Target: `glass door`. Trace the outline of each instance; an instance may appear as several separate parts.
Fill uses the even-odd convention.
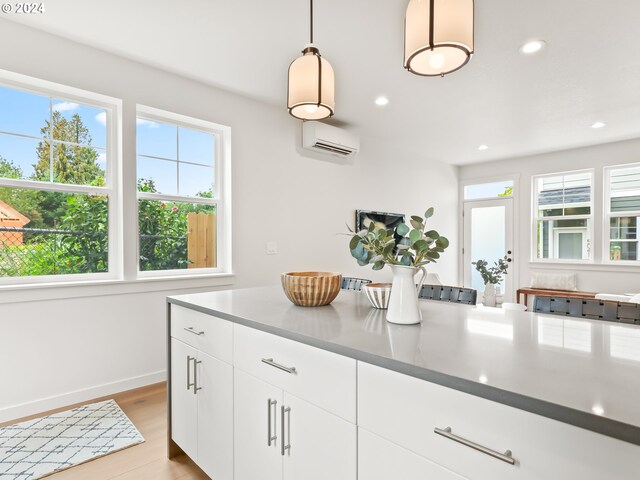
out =
[[[484,282],[472,263],[480,259],[486,260],[490,266],[506,255],[509,262],[509,270],[503,281],[498,285],[504,294],[504,302],[510,302],[515,300],[514,282],[515,276],[513,271],[514,267],[513,230],[513,210],[511,198],[501,198],[488,200],[464,201],[464,210],[463,235],[464,239],[463,260],[464,286],[476,289],[480,296],[484,290]]]

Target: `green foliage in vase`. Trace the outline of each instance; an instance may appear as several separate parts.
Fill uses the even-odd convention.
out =
[[[480,274],[485,284],[497,284],[501,282],[503,277],[507,272],[509,265],[507,255],[496,262],[494,262],[494,266],[488,268],[488,263],[486,260],[480,259],[472,263]]]
[[[426,220],[433,216],[434,210],[431,206],[425,213],[424,217],[411,215],[410,226],[404,223],[390,229],[376,226],[374,222],[370,223],[367,228],[353,234],[349,246],[352,255],[362,267],[371,263],[374,270],[381,270],[385,265],[422,266],[436,261],[449,245],[449,240],[434,230],[426,230]]]

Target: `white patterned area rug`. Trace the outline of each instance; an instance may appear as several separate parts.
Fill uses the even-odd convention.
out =
[[[34,480],[134,445],[144,442],[143,437],[114,400],[107,400],[5,427],[0,428],[0,480]]]

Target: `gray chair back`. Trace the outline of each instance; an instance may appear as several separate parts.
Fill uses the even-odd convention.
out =
[[[555,296],[544,296],[536,295],[534,303],[534,312],[571,317],[592,319],[640,325],[640,304],[592,299],[585,299]]]
[[[477,291],[473,289],[461,287],[438,285],[423,285],[418,298],[464,304],[475,305],[477,300]]]
[[[353,277],[343,277],[342,280],[341,289],[348,290],[361,291],[363,286],[367,284],[372,282],[371,280]]]

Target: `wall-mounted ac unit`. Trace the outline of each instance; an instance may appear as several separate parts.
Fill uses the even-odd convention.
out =
[[[360,146],[360,141],[359,137],[343,129],[322,123],[313,121],[308,121],[302,123],[302,145],[304,149],[320,152],[342,157],[352,156],[357,154]]]

